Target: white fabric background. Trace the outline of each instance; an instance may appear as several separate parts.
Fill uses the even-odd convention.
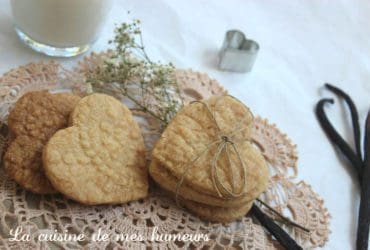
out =
[[[319,126],[313,112],[314,105],[319,98],[330,93],[319,88],[327,81],[342,87],[356,100],[363,125],[370,103],[370,2],[365,0],[346,0],[331,1],[327,0],[303,1],[254,1],[232,0],[217,1],[195,0],[183,1],[157,0],[153,1],[137,0],[116,1],[107,24],[100,38],[92,48],[97,51],[107,49],[107,40],[111,37],[114,23],[119,23],[127,20],[126,11],[131,10],[131,17],[141,19],[145,43],[150,54],[153,58],[164,61],[171,61],[177,66],[183,68],[191,68],[202,71],[219,80],[230,92],[251,107],[254,112],[274,122],[298,144],[299,156],[299,178],[311,184],[324,200],[332,216],[330,240],[324,249],[354,249],[355,233],[359,198],[357,185],[353,172],[347,170],[349,166],[338,157]],[[221,45],[226,29],[238,28],[260,44],[261,49],[253,70],[250,74],[236,74],[217,71],[217,52]],[[27,62],[50,59],[30,50],[19,42],[12,28],[12,21],[9,0],[0,0],[0,74]],[[339,104],[327,109],[333,122],[347,138],[352,138],[351,129],[341,112]],[[70,59],[56,59],[71,66],[82,57]]]

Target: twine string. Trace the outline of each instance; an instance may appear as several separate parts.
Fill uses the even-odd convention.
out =
[[[235,182],[235,177],[234,179],[235,173],[234,168],[230,168],[231,172],[232,180],[232,191],[235,192],[236,183]],[[227,143],[225,146],[225,150],[227,157],[226,157],[229,165],[230,167],[232,163],[231,162],[230,153],[229,148]]]

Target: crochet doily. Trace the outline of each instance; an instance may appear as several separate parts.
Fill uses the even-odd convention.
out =
[[[154,249],[195,248],[215,248],[260,249],[280,249],[280,245],[251,217],[247,215],[238,221],[229,224],[207,223],[180,208],[170,199],[160,193],[156,188],[152,188],[149,197],[143,200],[120,205],[98,206],[85,206],[72,201],[61,195],[34,195],[24,190],[8,178],[2,166],[0,169],[0,249],[110,249],[114,248],[135,249],[144,249],[149,246]],[[260,198],[280,212],[304,227],[310,229],[310,233],[281,224],[301,246],[307,249],[322,247],[328,239],[330,216],[321,199],[306,182],[296,180],[298,158],[296,147],[284,133],[265,119],[256,116],[253,140],[260,149],[269,164],[271,177],[268,189]],[[106,54],[92,54],[80,62],[75,69],[67,70],[55,62],[32,63],[12,70],[0,77],[0,119],[1,123],[0,148],[1,152],[6,147],[7,135],[6,119],[9,111],[20,96],[28,91],[46,89],[53,90],[70,89],[81,94],[85,91],[80,84],[86,72],[101,64]],[[175,74],[187,102],[191,100],[227,93],[219,83],[206,74],[187,70],[177,70]],[[154,228],[158,234],[207,234],[210,241],[150,241]],[[85,240],[81,242],[50,241],[46,242],[36,241],[39,234],[55,233],[55,229],[58,233],[85,234]],[[145,240],[139,241],[93,241],[90,236],[99,231],[109,234],[142,235]],[[159,130],[148,118],[146,123],[141,124],[149,151],[159,134]],[[30,234],[30,241],[11,241],[10,230],[22,226],[22,234]],[[137,117],[145,114],[136,113]]]

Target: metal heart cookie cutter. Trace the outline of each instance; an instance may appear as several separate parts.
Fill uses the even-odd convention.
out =
[[[259,46],[257,42],[250,40],[245,37],[244,33],[238,30],[229,30],[226,34],[223,44],[219,54],[220,59],[219,62],[219,67],[221,70],[237,72],[250,72],[254,64],[257,55],[259,50]]]

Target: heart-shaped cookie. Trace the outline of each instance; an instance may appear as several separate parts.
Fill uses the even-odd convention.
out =
[[[14,108],[10,113],[8,118],[8,122],[10,133],[12,140],[4,156],[4,166],[9,176],[26,189],[36,193],[44,194],[56,192],[45,175],[42,163],[42,151],[49,138],[58,130],[67,126],[69,117],[76,103],[81,99],[77,96],[69,93],[51,94],[45,91],[39,91],[37,92],[29,92],[22,96],[17,102]]]
[[[253,116],[247,107],[238,100],[230,96],[220,96],[201,101],[191,103],[180,110],[167,127],[156,144],[152,154],[152,162],[149,169],[151,177],[163,188],[174,195],[178,202],[182,200],[184,205],[199,216],[210,220],[223,222],[235,219],[248,211],[255,198],[266,189],[269,175],[267,165],[261,153],[251,140],[251,136],[253,121]],[[220,216],[228,209],[233,212],[228,216]],[[195,212],[199,206],[199,213]]]
[[[85,204],[111,204],[122,203],[142,198],[147,196],[148,186],[144,141],[138,125],[134,120],[129,109],[113,97],[102,94],[93,94],[81,99],[70,116],[70,127],[59,131],[52,137],[44,148],[43,159],[45,171],[47,176],[58,191],[75,200]]]
[[[230,96],[223,96],[221,97],[213,97],[207,100],[201,102],[196,102],[184,107],[172,120],[157,143],[153,151],[152,156],[155,160],[168,169],[175,178],[179,179],[184,178],[184,184],[188,184],[194,189],[207,194],[219,197],[214,186],[211,176],[213,161],[218,149],[217,145],[212,143],[218,140],[223,136],[228,136],[232,135],[232,139],[237,145],[241,159],[248,159],[255,158],[262,159],[262,166],[256,162],[253,164],[245,164],[246,172],[246,184],[244,190],[240,190],[243,176],[241,172],[239,160],[230,147],[230,155],[231,165],[227,160],[224,153],[219,154],[217,173],[229,190],[232,188],[231,177],[231,172],[234,171],[234,185],[236,190],[245,193],[253,189],[258,185],[264,185],[267,181],[268,169],[261,154],[255,150],[249,141],[253,117],[249,110],[241,102]],[[192,161],[191,168],[184,176],[184,168],[189,166]],[[211,115],[205,105],[208,106],[213,115]]]

